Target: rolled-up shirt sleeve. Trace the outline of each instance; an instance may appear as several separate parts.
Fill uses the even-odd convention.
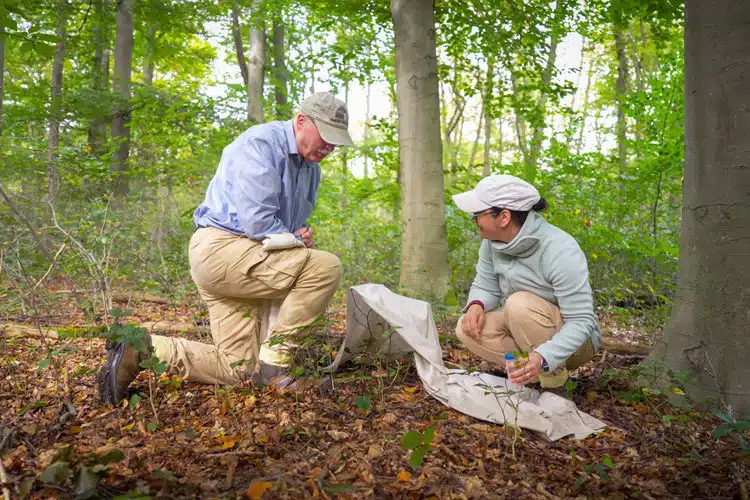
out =
[[[232,164],[228,166],[232,172],[231,197],[234,202],[240,227],[250,239],[261,240],[267,235],[290,232],[288,228],[278,216],[280,205],[279,195],[281,191],[282,181],[274,161],[272,146],[263,138],[251,137],[232,151],[229,160]]]

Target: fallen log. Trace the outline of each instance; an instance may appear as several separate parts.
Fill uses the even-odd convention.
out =
[[[601,342],[599,350],[602,351],[606,350],[613,354],[637,356],[647,357],[650,354],[651,348],[647,346],[632,344],[626,344],[616,343],[609,339],[603,338]]]

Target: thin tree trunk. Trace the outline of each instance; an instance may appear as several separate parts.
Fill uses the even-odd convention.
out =
[[[402,193],[402,233],[400,286],[417,293],[430,293],[441,298],[446,293],[450,276],[444,208],[444,183],[440,126],[440,105],[435,35],[434,0],[391,0],[391,10],[395,36],[400,166]]]
[[[365,148],[363,178],[366,179],[369,177],[369,124],[371,116],[370,104],[371,100],[371,86],[368,79],[366,86],[366,108],[364,128],[363,141]]]
[[[480,118],[475,137],[472,147],[469,164],[470,169],[474,170],[475,161],[478,150],[479,141],[483,131],[482,129],[483,127],[485,116],[485,103],[483,98],[482,100],[480,110]]]
[[[60,179],[58,159],[60,136],[60,127],[62,104],[63,71],[65,59],[65,55],[67,4],[67,0],[60,0],[57,6],[57,24],[56,33],[58,40],[56,45],[51,78],[52,89],[51,94],[51,106],[48,131],[47,158],[47,190],[45,201],[54,205],[59,191]]]
[[[128,193],[128,181],[122,173],[126,171],[129,152],[130,129],[129,125],[130,115],[130,100],[133,45],[133,10],[135,0],[117,0],[116,17],[116,28],[115,57],[113,79],[113,90],[117,95],[118,100],[112,123],[112,137],[116,144],[116,148],[113,153],[113,161],[110,169],[121,173],[117,180],[116,193],[122,195]]]
[[[342,193],[341,205],[344,210],[348,209],[349,204],[348,195],[349,174],[348,163],[348,148],[343,148],[341,153]],[[349,83],[347,80],[344,85],[344,101],[348,110],[349,100]]]
[[[589,106],[590,100],[589,101],[593,70],[593,65],[590,59],[588,66],[586,78],[587,78],[584,94],[581,113],[582,120],[580,125],[579,134],[576,143],[576,155],[580,155],[582,148]]]
[[[748,328],[750,265],[750,195],[750,72],[750,11],[744,2],[736,0],[710,0],[685,3],[684,124],[685,137],[684,204],[682,215],[676,299],[662,339],[652,354],[652,358],[665,362],[674,373],[689,375],[685,383],[688,395],[699,401],[713,401],[731,420],[750,416],[750,374]]]
[[[289,113],[287,101],[287,71],[286,67],[284,42],[285,34],[285,23],[279,16],[274,18],[273,25],[274,49],[274,70],[276,115],[278,119],[284,119],[288,117]]]
[[[616,130],[618,154],[618,162],[621,174],[624,173],[627,162],[627,127],[625,113],[625,102],[627,90],[628,66],[626,52],[626,43],[623,28],[615,27],[615,47],[618,60],[618,76],[616,84],[617,119]]]
[[[561,34],[560,30],[565,14],[566,2],[558,0],[556,4],[550,42],[550,47],[544,72],[542,76],[542,88],[536,104],[537,109],[541,112],[542,119],[533,129],[531,142],[529,150],[529,160],[525,170],[526,180],[533,183],[538,171],[538,165],[543,139],[543,135],[546,124],[546,104],[548,97],[548,88],[551,83],[555,68],[557,52]]]
[[[149,20],[147,23],[147,29],[145,37],[146,44],[144,57],[143,76],[144,85],[148,86],[152,86],[153,82],[157,34],[158,24]]]
[[[265,65],[265,31],[263,28],[263,20],[260,13],[261,0],[254,0],[252,8],[252,17],[249,36],[249,48],[247,70],[248,68],[247,94],[248,98],[247,105],[247,113],[248,121],[255,124],[264,122],[263,101],[264,75]]]
[[[3,111],[4,95],[4,73],[5,55],[5,51],[4,26],[0,26],[0,136],[2,136]]]
[[[237,0],[233,0],[232,5],[231,19],[232,25],[232,31],[237,59],[240,70],[246,88],[248,84],[248,66],[245,59],[244,49],[241,34],[239,20],[239,6]]]
[[[107,35],[107,12],[109,5],[109,0],[94,0],[94,10],[95,8],[93,35],[95,46],[95,53],[92,68],[92,87],[98,97],[103,98],[103,93],[109,89],[109,39]],[[107,119],[97,112],[89,127],[88,134],[88,146],[91,153],[98,156],[103,153],[107,132]]]
[[[483,175],[486,176],[490,175],[491,169],[491,159],[490,159],[492,131],[493,107],[494,79],[494,64],[495,66],[494,56],[491,55],[488,59],[487,66],[487,71],[485,83],[485,89],[483,93],[483,98],[484,122],[485,126],[484,135],[484,158]]]
[[[526,140],[527,131],[526,124],[524,117],[518,110],[514,110],[515,120],[515,127],[518,147],[522,154],[525,165],[530,162],[529,152]],[[510,70],[510,78],[515,99],[517,102],[519,99],[519,95],[517,81],[514,72]]]

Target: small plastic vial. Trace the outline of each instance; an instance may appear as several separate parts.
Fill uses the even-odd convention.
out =
[[[512,352],[507,352],[504,356],[506,372],[509,374],[518,367],[517,362],[515,356]]]

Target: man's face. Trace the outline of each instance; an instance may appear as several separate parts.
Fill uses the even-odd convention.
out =
[[[323,160],[329,154],[335,150],[335,146],[328,143],[322,139],[317,126],[312,118],[306,115],[299,114],[296,119],[297,124],[296,133],[296,139],[299,152],[304,159],[317,163]]]

